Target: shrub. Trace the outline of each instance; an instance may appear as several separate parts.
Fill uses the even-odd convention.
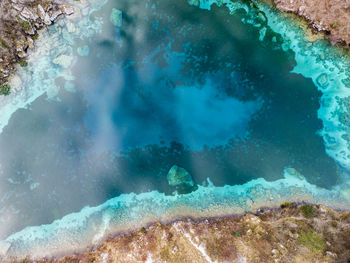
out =
[[[313,206],[309,205],[304,205],[300,207],[300,209],[305,217],[312,218],[310,217],[315,217],[316,215],[316,210]]]

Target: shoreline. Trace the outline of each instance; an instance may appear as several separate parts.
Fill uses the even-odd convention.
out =
[[[314,203],[337,209],[350,210],[350,198],[341,194],[345,191],[337,188],[331,191],[319,189],[296,176],[286,177],[289,179],[282,179],[276,182],[267,182],[263,179],[238,186],[215,187],[211,186],[207,187],[199,186],[198,190],[186,195],[168,196],[154,191],[138,195],[134,194],[123,195],[109,200],[98,207],[86,207],[81,212],[68,215],[48,225],[43,225],[35,227],[28,227],[21,231],[12,235],[2,242],[0,247],[4,258],[21,257],[29,255],[34,259],[38,259],[50,257],[61,257],[77,252],[83,252],[88,248],[94,247],[111,235],[129,232],[150,225],[155,222],[167,223],[181,219],[192,218],[192,220],[199,220],[207,218],[224,217],[248,213],[256,213],[263,207],[278,208],[282,202],[301,202]]]
[[[303,19],[317,32],[324,32],[326,39],[332,43],[332,45],[337,45],[349,51],[350,43],[350,26],[348,22],[350,17],[350,12],[349,10],[350,4],[342,1],[333,2],[335,1],[325,0],[318,1],[311,0],[307,1],[301,0],[287,1],[289,0],[272,0],[279,11],[283,12],[292,13]]]
[[[28,257],[25,262],[47,263],[90,262],[160,262],[164,261],[175,262],[179,258],[184,262],[221,262],[225,260],[237,262],[241,259],[245,259],[245,262],[255,262],[263,257],[265,263],[274,260],[298,259],[310,260],[310,256],[317,262],[324,260],[328,262],[345,262],[350,255],[346,243],[350,236],[346,234],[350,231],[350,213],[346,211],[336,211],[319,205],[284,203],[280,208],[268,209],[257,214],[247,213],[236,215],[211,218],[203,218],[199,220],[184,218],[165,223],[156,221],[149,225],[130,231],[107,237],[96,246],[87,248],[84,252],[72,253],[63,257],[45,258],[33,261]],[[329,224],[333,225],[332,232],[324,228]],[[272,234],[273,238],[269,238]]]
[[[0,95],[9,95],[11,92],[11,88],[8,83],[10,78],[15,75],[17,66],[20,66],[24,68],[28,65],[27,59],[30,54],[36,47],[36,41],[43,30],[47,30],[48,26],[56,22],[60,17],[72,15],[74,13],[74,9],[70,6],[64,4],[62,0],[38,1],[31,0],[29,1],[25,1],[3,0],[0,5],[0,90]]]

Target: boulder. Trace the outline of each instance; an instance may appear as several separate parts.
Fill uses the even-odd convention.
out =
[[[174,186],[178,186],[185,185],[193,187],[194,185],[194,183],[190,174],[183,168],[176,165],[173,165],[170,169],[167,175],[167,178],[169,185]]]

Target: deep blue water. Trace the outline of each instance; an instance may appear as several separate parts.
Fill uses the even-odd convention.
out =
[[[290,72],[294,65],[293,53],[281,51],[280,37],[267,30],[264,42],[259,40],[259,29],[241,21],[249,18],[242,12],[231,16],[226,8],[214,6],[210,12],[189,5],[186,1],[128,1],[109,2],[91,18],[103,17],[104,23],[102,33],[77,43],[73,50],[89,45],[89,56],[80,56],[73,69],[75,92],[66,91],[63,78],[56,81],[62,87],[56,99],[38,98],[28,109],[18,110],[0,136],[0,147],[7,150],[1,153],[2,174],[0,181],[8,189],[0,201],[0,206],[16,215],[16,225],[1,232],[2,236],[26,226],[47,223],[68,213],[79,210],[86,205],[96,205],[122,193],[141,192],[155,189],[170,194],[174,191],[165,180],[170,167],[175,164],[189,170],[196,184],[202,184],[208,177],[215,185],[240,184],[261,176],[271,181],[281,178],[285,167],[293,167],[306,177],[308,181],[323,187],[332,187],[337,181],[337,165],[325,152],[322,138],[317,133],[323,126],[317,117],[320,95],[312,81]],[[121,27],[114,27],[109,20],[112,7],[123,11],[123,23]]]

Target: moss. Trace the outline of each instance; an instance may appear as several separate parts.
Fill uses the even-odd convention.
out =
[[[300,235],[298,240],[300,244],[308,248],[312,251],[323,251],[325,248],[325,243],[322,237],[321,237],[316,233],[311,231],[307,231],[307,232],[302,231],[300,234]]]
[[[317,213],[316,214],[316,210],[313,206],[309,205],[304,205],[300,207],[300,209],[304,216],[308,218],[315,217]]]
[[[20,60],[19,63],[21,67],[27,67],[28,66],[28,62],[24,60]]]
[[[5,95],[5,96],[10,94],[10,86],[6,84],[1,86],[0,87],[0,95]]]

